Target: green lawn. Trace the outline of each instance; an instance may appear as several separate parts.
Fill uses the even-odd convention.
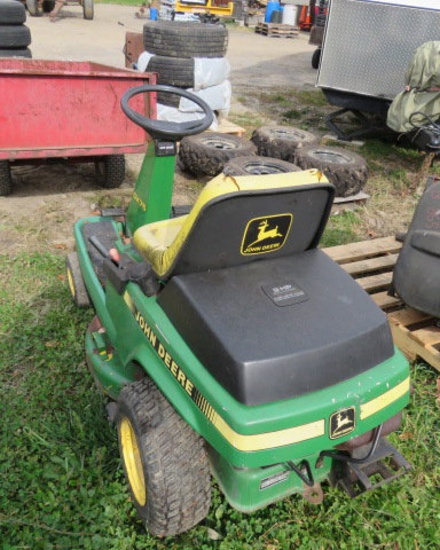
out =
[[[115,431],[107,422],[104,408],[106,400],[95,388],[84,361],[83,342],[84,331],[93,314],[91,310],[77,310],[71,303],[64,276],[64,260],[62,255],[43,253],[0,257],[0,410],[2,422],[0,433],[0,548],[4,550],[33,549],[88,549],[92,550],[165,549],[271,550],[286,549],[356,549],[425,550],[438,548],[440,469],[440,416],[435,393],[436,372],[423,365],[413,366],[414,391],[411,405],[405,414],[402,430],[392,438],[393,442],[415,467],[410,474],[379,490],[352,500],[336,490],[326,487],[326,499],[322,505],[314,506],[296,496],[251,515],[244,515],[231,509],[215,486],[211,513],[202,524],[188,533],[172,539],[156,539],[149,536],[136,518],[128,494],[119,459]]]

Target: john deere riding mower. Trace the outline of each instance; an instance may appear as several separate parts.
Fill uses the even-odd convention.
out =
[[[212,471],[231,506],[248,513],[297,492],[316,504],[323,500],[322,481],[338,485],[354,496],[401,475],[410,466],[383,437],[399,426],[401,412],[408,402],[410,385],[407,361],[394,348],[386,317],[351,277],[317,247],[330,212],[334,190],[318,170],[266,175],[230,176],[220,174],[206,185],[188,214],[180,215],[171,205],[177,140],[209,128],[213,114],[204,102],[185,91],[162,86],[143,86],[129,90],[122,99],[122,108],[128,118],[146,130],[152,138],[128,210],[102,210],[101,215],[82,219],[75,226],[76,251],[67,261],[69,282],[76,305],[93,304],[96,314],[86,333],[87,362],[97,383],[113,401],[108,408],[117,424],[122,461],[136,510],[151,534],[163,536],[184,532],[202,520],[209,511]],[[202,120],[176,123],[148,119],[129,105],[135,95],[156,92],[182,94],[204,110]]]

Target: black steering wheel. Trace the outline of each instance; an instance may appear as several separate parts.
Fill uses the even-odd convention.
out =
[[[195,95],[182,89],[170,86],[158,85],[144,85],[129,89],[121,98],[121,107],[123,111],[130,120],[145,130],[155,139],[159,139],[164,138],[170,141],[179,141],[182,137],[200,133],[208,128],[213,123],[213,111],[207,103]],[[184,122],[175,122],[154,120],[132,109],[129,105],[129,100],[133,97],[137,95],[152,92],[160,92],[171,93],[189,99],[202,109],[205,116],[201,119]]]

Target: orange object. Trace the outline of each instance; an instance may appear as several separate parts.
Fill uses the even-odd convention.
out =
[[[312,20],[309,6],[302,6],[298,23],[301,30],[310,30],[312,25]]]

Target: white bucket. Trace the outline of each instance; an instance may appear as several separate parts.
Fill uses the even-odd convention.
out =
[[[283,10],[282,23],[291,25],[295,26],[296,25],[297,13],[297,9],[298,9],[296,5],[289,5],[285,4]]]

